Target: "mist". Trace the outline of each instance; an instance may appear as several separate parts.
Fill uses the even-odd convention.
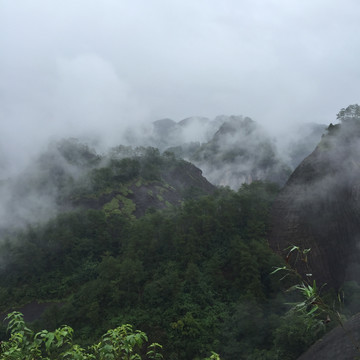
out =
[[[359,46],[357,35],[360,27],[357,16],[360,6],[356,1],[304,1],[300,3],[294,1],[274,0],[265,3],[258,1],[199,1],[195,2],[179,1],[118,1],[110,0],[102,2],[80,0],[57,3],[43,0],[23,1],[0,1],[0,47],[2,51],[0,62],[0,120],[1,124],[0,147],[3,159],[0,166],[13,170],[47,143],[50,137],[98,137],[98,141],[110,146],[120,142],[124,129],[164,118],[170,118],[179,121],[190,116],[201,116],[213,118],[220,114],[249,116],[275,133],[290,123],[306,121],[328,123],[342,106],[356,102],[359,91],[357,82]]]
[[[288,165],[293,159],[287,152],[300,139],[288,137],[296,124],[313,123],[327,124],[335,121],[335,115],[342,107],[358,101],[359,85],[355,80],[359,74],[358,61],[360,46],[357,36],[360,26],[357,16],[360,6],[355,0],[324,2],[272,0],[267,2],[226,0],[222,2],[200,0],[195,2],[152,0],[121,1],[109,0],[101,2],[90,0],[51,2],[44,0],[0,0],[0,134],[0,181],[9,185],[14,177],[23,177],[38,168],[33,165],[51,144],[65,138],[76,138],[92,147],[101,155],[116,145],[163,145],[154,139],[154,120],[171,119],[183,129],[172,138],[171,147],[186,143],[202,145],[210,141],[221,124],[218,115],[247,116],[256,121],[274,140],[274,152]],[[212,167],[209,171],[203,163],[205,172],[214,181],[222,184],[231,183],[235,189],[243,181],[248,181],[248,176],[222,182]],[[49,204],[54,196],[51,189],[41,196],[34,196],[31,202]],[[7,188],[2,185],[2,204],[13,201]],[[237,165],[246,173],[252,166],[241,160]],[[22,211],[33,216],[32,208],[22,205]],[[47,206],[39,214],[52,213]],[[185,120],[190,117],[198,119],[190,124]],[[308,136],[296,131],[300,138]],[[222,147],[231,147],[231,142]]]

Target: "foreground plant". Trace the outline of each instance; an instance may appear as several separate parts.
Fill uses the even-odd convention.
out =
[[[138,330],[133,330],[132,326],[128,324],[110,330],[103,335],[99,343],[92,345],[89,349],[85,349],[73,343],[72,339],[73,333],[73,329],[68,326],[63,326],[57,329],[53,332],[43,330],[35,334],[32,330],[27,327],[23,319],[23,315],[18,312],[12,312],[4,319],[8,321],[8,330],[10,334],[9,340],[0,344],[0,360],[50,360],[55,359],[84,360],[95,359],[93,360],[124,359],[129,360],[144,359],[140,354],[147,352],[145,359],[164,359],[161,353],[162,345],[155,343],[151,343],[145,350],[144,347],[148,339],[145,333]]]
[[[335,321],[345,332],[355,348],[360,352],[360,345],[348,331],[344,328],[344,317],[339,310],[343,302],[342,295],[338,294],[336,304],[335,302],[330,306],[325,300],[321,293],[322,289],[327,284],[323,284],[319,289],[315,279],[312,279],[312,274],[308,262],[308,255],[312,249],[302,249],[297,246],[293,245],[286,249],[288,252],[286,258],[286,265],[282,267],[277,267],[271,274],[282,272],[286,274],[280,279],[283,280],[288,276],[293,275],[297,279],[298,283],[290,287],[287,291],[296,291],[301,295],[301,300],[290,304],[292,306],[289,312],[299,313],[305,320],[307,327],[312,329],[315,333],[325,330],[325,326],[331,321]],[[303,277],[295,267],[298,262],[305,264],[306,273]],[[292,267],[289,261],[290,257],[295,257]]]
[[[132,326],[128,324],[109,330],[102,336],[100,341],[86,349],[72,342],[73,330],[70,326],[63,326],[52,332],[45,330],[35,333],[31,329],[27,327],[23,318],[23,314],[19,312],[11,312],[5,319],[8,323],[7,329],[10,334],[9,340],[4,342],[0,342],[0,360],[57,360],[61,359],[68,360],[135,360],[148,359],[159,360],[163,359],[162,350],[162,346],[157,343],[152,343],[145,348],[148,338],[146,334],[139,330],[134,330]],[[220,360],[219,354],[212,352],[211,356],[205,360]]]

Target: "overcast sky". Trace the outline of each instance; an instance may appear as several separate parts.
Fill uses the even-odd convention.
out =
[[[292,122],[311,121],[326,123],[336,120],[336,114],[340,108],[359,101],[360,87],[360,0],[113,0],[0,0],[0,151],[8,152],[20,147],[27,150],[54,134],[67,135],[98,131],[111,138],[126,125],[168,117],[177,121],[194,115],[212,117],[220,114],[249,116],[258,122],[279,128]]]

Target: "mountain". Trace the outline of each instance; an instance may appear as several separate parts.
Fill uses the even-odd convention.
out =
[[[219,353],[222,359],[294,359],[303,352],[322,334],[315,329],[319,319],[308,319],[288,311],[292,297],[286,293],[278,272],[274,273],[274,268],[282,269],[286,263],[269,248],[269,228],[273,248],[280,249],[293,241],[290,237],[301,228],[298,245],[302,247],[303,233],[339,232],[336,236],[352,245],[347,232],[355,234],[357,181],[357,124],[344,123],[340,126],[331,126],[314,152],[297,168],[275,202],[279,189],[279,185],[258,179],[285,183],[291,168],[276,143],[258,124],[249,118],[220,116],[213,121],[205,118],[190,118],[177,122],[167,118],[156,122],[145,145],[160,143],[161,150],[150,146],[117,146],[102,154],[73,138],[50,144],[18,177],[1,180],[0,283],[0,312],[6,312],[13,308],[30,311],[35,329],[58,327],[67,323],[75,329],[76,339],[84,347],[95,341],[109,328],[128,323],[146,331],[151,339],[164,345],[165,357],[175,359],[204,358],[213,350]],[[314,277],[331,271],[332,251],[341,258],[347,247],[334,242],[325,253],[311,250],[312,266],[318,261],[321,265],[314,273]],[[325,217],[335,223],[337,216],[343,216],[339,224],[326,231],[326,221],[315,222],[315,215],[319,209],[328,208]],[[181,142],[187,137],[194,140],[197,127],[215,130],[200,141]],[[215,183],[240,187],[237,191],[212,185],[203,175],[202,170]],[[8,339],[5,327],[0,325],[0,341]],[[346,255],[350,261],[356,261],[356,251],[352,249]],[[294,233],[289,233],[289,215],[294,225]],[[360,292],[360,287],[353,297],[354,305]],[[12,231],[7,231],[4,224],[12,224]],[[194,164],[182,159],[185,154]],[[346,191],[352,194],[345,198]]]
[[[179,204],[188,197],[195,197],[214,192],[215,186],[211,184],[202,176],[202,171],[187,161],[175,157],[169,153],[161,155],[158,149],[150,147],[139,147],[135,148],[123,146],[112,148],[107,154],[99,155],[87,145],[80,142],[76,139],[67,139],[57,142],[51,143],[48,148],[37,157],[24,171],[14,178],[3,180],[0,184],[0,192],[2,199],[0,206],[1,219],[0,224],[0,233],[6,229],[20,227],[39,222],[45,222],[60,213],[80,207],[105,210],[107,214],[115,212],[137,217],[144,215],[148,209],[160,209]]]
[[[168,118],[154,121],[148,129],[143,131],[141,136],[129,138],[131,144],[152,146],[160,150],[174,153],[176,157],[185,159],[193,163],[202,170],[205,177],[214,185],[229,186],[234,189],[238,189],[242,184],[257,180],[272,181],[282,186],[286,181],[293,170],[305,157],[311,153],[319,141],[327,126],[309,123],[299,125],[290,129],[285,128],[279,131],[274,135],[270,135],[261,125],[250,118],[237,115],[220,115],[211,120],[205,117],[190,117],[177,122]]]
[[[281,185],[286,181],[292,170],[281,159],[279,155],[274,141],[256,122],[247,117],[236,116],[224,117],[220,117],[223,122],[210,141],[206,142],[189,157],[192,162],[202,169],[205,175],[212,183],[220,185],[226,185],[236,189],[243,183],[249,183],[253,181],[260,180],[276,182]]]
[[[307,262],[299,261],[295,264],[295,259],[289,260],[303,275],[309,273],[320,283],[326,283],[331,287],[339,288],[345,280],[360,280],[360,256],[359,245],[360,223],[360,163],[359,159],[360,141],[360,120],[355,120],[336,125],[330,125],[327,133],[316,148],[296,169],[291,176],[272,207],[271,217],[272,229],[269,240],[270,244],[275,251],[285,255],[288,247],[292,245],[298,246],[302,249],[311,249]]]
[[[147,210],[163,209],[172,206],[179,206],[185,199],[190,197],[195,198],[199,196],[213,193],[216,188],[203,177],[201,170],[185,160],[177,159],[171,154],[160,155],[159,150],[152,148],[142,148],[143,153],[129,158],[109,158],[102,168],[95,169],[89,174],[92,179],[92,185],[79,191],[70,197],[72,204],[83,206],[87,208],[102,209],[109,214],[115,212],[137,217],[143,216]]]

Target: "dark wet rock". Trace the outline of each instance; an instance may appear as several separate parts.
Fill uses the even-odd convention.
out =
[[[360,358],[360,314],[357,314],[344,324],[344,329],[340,325],[331,331],[313,345],[302,355],[297,360],[352,360]]]
[[[357,269],[360,262],[360,157],[360,123],[333,126],[314,151],[296,169],[291,176],[275,202],[272,211],[272,230],[270,236],[270,244],[273,249],[285,256],[285,249],[291,245],[296,245],[303,249],[311,248],[308,265],[301,261],[294,264],[293,258],[289,261],[303,274],[310,272],[319,283],[326,283],[330,286],[337,288],[346,280],[360,280],[360,273]]]
[[[98,194],[90,193],[89,196],[83,196],[76,199],[73,203],[74,206],[80,206],[85,208],[98,209],[108,209],[104,211],[112,211],[121,212],[131,216],[140,217],[144,215],[147,210],[156,209],[164,209],[170,206],[179,206],[182,201],[191,197],[196,197],[200,195],[207,195],[212,193],[217,189],[202,175],[202,171],[191,163],[181,160],[174,159],[173,164],[168,164],[159,171],[159,176],[157,180],[149,180],[139,177],[118,187],[114,185],[111,191],[98,192]]]

